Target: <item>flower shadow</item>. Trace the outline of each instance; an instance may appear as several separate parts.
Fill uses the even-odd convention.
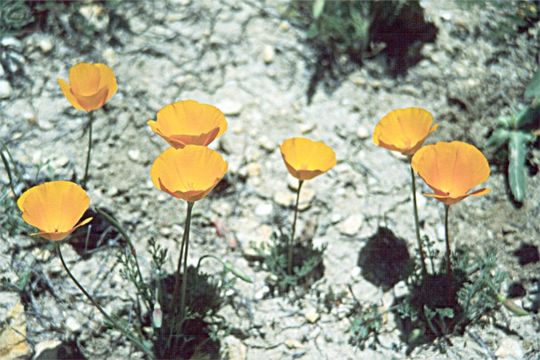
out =
[[[178,310],[178,304],[172,304],[175,281],[175,275],[171,274],[162,279],[159,299],[163,312],[163,325],[160,336],[153,342],[157,358],[176,359],[205,358],[212,359],[219,359],[220,344],[218,339],[212,335],[211,326],[220,326],[216,323],[212,323],[212,319],[217,317],[217,313],[224,301],[221,294],[219,282],[209,275],[197,271],[196,267],[188,266],[188,285],[186,296],[186,302],[188,318],[181,327],[181,331],[176,346],[167,346],[167,336],[172,325],[169,320],[174,318],[173,312]],[[151,326],[151,313],[146,318],[147,326]]]
[[[370,282],[386,291],[393,287],[397,283],[410,275],[413,269],[413,261],[410,256],[405,240],[396,236],[390,229],[383,227],[379,227],[376,233],[369,238],[365,246],[360,250],[357,264],[362,270],[362,276]]]
[[[103,249],[107,247],[125,247],[127,244],[115,227],[109,222],[107,218],[90,207],[81,218],[84,219],[91,217],[93,218],[88,226],[79,228],[71,235],[68,242],[71,244],[78,255],[85,259],[90,257],[95,252]]]

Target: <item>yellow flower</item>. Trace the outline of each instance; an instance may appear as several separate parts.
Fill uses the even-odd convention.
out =
[[[427,111],[421,108],[405,108],[392,111],[384,116],[375,127],[373,138],[374,144],[392,151],[398,151],[405,155],[413,155],[422,145],[429,134],[436,130],[438,125],[432,125],[433,121],[433,116]]]
[[[164,139],[175,148],[181,148],[187,145],[199,145],[206,146],[211,143],[214,139],[219,138],[227,130],[227,123],[224,114],[217,108],[211,105],[203,104],[193,100],[184,100],[163,107],[157,114],[157,121],[150,120],[147,122],[153,131]]]
[[[447,205],[456,203],[469,196],[480,196],[491,192],[486,187],[472,192],[468,192],[473,188],[484,182],[489,178],[490,170],[488,162],[480,150],[472,145],[458,141],[451,142],[439,142],[434,145],[427,145],[418,150],[412,159],[412,167],[426,183],[430,187],[434,190],[435,194],[424,194],[427,196],[433,197]]]
[[[117,85],[115,76],[113,70],[106,65],[102,64],[80,63],[70,68],[69,73],[69,83],[59,78],[58,83],[67,99],[76,109],[85,111],[87,112],[101,108],[104,104],[110,100],[117,90]]]
[[[296,137],[285,140],[280,146],[281,153],[284,161],[290,174],[300,180],[308,180],[326,172],[336,165],[336,154],[331,148],[322,142],[313,141],[306,138]]]
[[[226,173],[228,165],[219,153],[204,146],[192,145],[187,145],[180,149],[169,148],[156,158],[151,170],[151,178],[155,187],[175,197],[190,202],[194,202],[203,198],[216,186]]]
[[[63,240],[77,228],[90,222],[93,218],[88,218],[82,221],[77,224],[89,206],[90,200],[85,191],[78,185],[72,182],[66,181],[51,181],[33,187],[24,192],[18,199],[17,204],[22,213],[23,220],[41,231],[31,236],[38,235],[46,239],[54,241]]]

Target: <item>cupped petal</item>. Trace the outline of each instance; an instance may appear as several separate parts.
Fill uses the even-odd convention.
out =
[[[74,107],[78,110],[82,110],[85,111],[85,110],[79,103],[77,99],[71,91],[71,89],[68,83],[61,79],[57,79],[58,83],[63,93],[66,98],[72,105]]]
[[[71,88],[75,96],[90,96],[95,94],[102,89],[100,89],[100,81],[101,77],[100,70],[95,64],[87,63],[79,63],[79,64],[72,66],[69,71],[69,80]]]
[[[437,125],[433,125],[433,117],[431,113],[424,109],[411,107],[412,108],[406,108],[394,110],[384,116],[376,126],[372,137],[374,144],[393,151],[398,151],[406,155],[410,155],[417,151],[422,145],[429,134],[437,129]]]
[[[33,236],[39,236],[51,241],[60,241],[64,239],[72,233],[76,229],[89,223],[89,222],[94,218],[90,217],[81,222],[71,229],[67,231],[63,232],[54,232],[50,233],[44,232],[40,232],[32,234],[29,235]]]
[[[195,145],[206,146],[210,144],[217,136],[219,132],[219,128],[216,128],[207,133],[203,133],[196,135],[173,135],[164,139],[169,142],[171,146],[178,148],[183,147],[187,145]]]
[[[186,145],[208,145],[215,139],[221,136],[227,129],[227,124],[224,114],[217,108],[211,105],[203,104],[193,100],[184,100],[166,106],[157,113],[157,120],[152,123],[148,123],[154,132],[161,136],[174,147],[182,147]]]
[[[109,101],[114,95],[117,91],[117,83],[115,75],[112,69],[108,66],[104,64],[94,64],[98,68],[100,75],[99,89],[107,88],[107,95],[105,99],[105,103]]]
[[[61,233],[71,231],[87,209],[90,203],[90,199],[84,190],[78,185],[72,182],[66,181],[51,181],[31,188],[21,195],[17,202],[18,207],[23,212],[22,216],[25,221],[45,233]]]
[[[412,158],[412,167],[431,188],[435,189],[440,193],[458,196],[463,194],[467,194],[472,188],[484,182],[489,178],[490,171],[488,161],[481,152],[475,147],[469,144],[457,141],[451,142],[440,142],[434,145],[427,145],[420,149]]]
[[[176,197],[184,199],[188,201],[196,201],[201,199],[205,196],[213,189],[226,173],[228,165],[218,152],[204,146],[192,145],[186,145],[185,147],[177,149],[173,148],[169,148],[156,158],[151,170],[151,178],[155,187]]]
[[[78,103],[82,106],[84,110],[88,112],[94,110],[100,109],[104,105],[106,101],[108,90],[107,88],[103,88],[95,94],[89,96],[85,96],[79,95],[77,97]]]
[[[336,165],[336,155],[332,148],[321,142],[315,141],[305,138],[298,137],[285,140],[280,146],[280,150],[284,161],[291,175],[301,180],[308,180],[328,171]]]

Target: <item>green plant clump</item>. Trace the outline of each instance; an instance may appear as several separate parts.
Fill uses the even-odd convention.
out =
[[[530,147],[537,135],[533,130],[540,128],[540,69],[538,69],[526,88],[524,96],[530,105],[523,107],[509,116],[502,116],[497,119],[498,125],[488,140],[488,145],[496,149],[507,147],[508,165],[507,173],[508,183],[514,200],[521,204],[524,200],[526,195],[526,161]]]

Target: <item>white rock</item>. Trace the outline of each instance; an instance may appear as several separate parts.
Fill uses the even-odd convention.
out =
[[[128,155],[129,159],[133,161],[137,161],[140,160],[140,150],[136,149],[132,149],[128,151]]]
[[[362,226],[364,221],[364,217],[359,214],[355,214],[348,217],[342,222],[340,223],[339,230],[342,234],[350,236],[356,235]]]
[[[302,134],[306,134],[312,132],[315,128],[316,127],[315,124],[311,123],[305,123],[307,124],[302,124],[300,127],[300,132],[301,130]]]
[[[69,162],[69,158],[68,157],[64,155],[60,155],[54,162],[54,166],[58,168],[62,168],[66,166]]]
[[[524,352],[518,340],[508,337],[501,340],[495,354],[499,360],[518,360],[523,359]]]
[[[7,37],[3,37],[0,42],[1,45],[5,47],[20,48],[21,48],[22,43],[14,37],[11,36]]]
[[[245,360],[247,357],[247,347],[242,341],[237,338],[233,336],[227,336],[223,341],[225,345],[225,359],[230,360]]]
[[[5,80],[0,80],[0,99],[6,99],[10,98],[12,94],[12,90],[11,86],[9,82]]]
[[[31,354],[31,350],[26,340],[27,331],[24,307],[18,299],[15,305],[8,307],[12,303],[12,299],[9,295],[4,297],[4,293],[0,293],[0,304],[7,307],[0,307],[0,315],[2,318],[2,322],[0,322],[0,357],[7,360],[12,359],[24,359],[29,358]]]
[[[227,99],[225,99],[218,103],[217,106],[225,115],[231,116],[235,116],[240,114],[243,108],[243,107],[242,103],[233,100]]]
[[[275,57],[275,50],[273,46],[269,45],[265,45],[264,47],[262,56],[265,63],[268,64],[272,63]]]
[[[260,147],[264,150],[268,152],[273,152],[277,147],[275,143],[266,136],[264,135],[260,137],[258,143]]]
[[[260,203],[255,209],[255,215],[259,216],[260,217],[267,217],[271,215],[273,211],[273,207],[271,203]]]
[[[320,314],[315,310],[317,309],[310,308],[305,311],[304,316],[307,321],[312,324],[318,321],[320,317]]]
[[[65,322],[65,328],[72,333],[77,333],[81,330],[82,326],[74,317],[68,317]]]
[[[58,359],[58,353],[63,343],[59,340],[55,339],[53,340],[49,340],[43,341],[37,344],[34,348],[34,353],[33,360],[39,360]]]
[[[370,133],[369,129],[368,129],[364,126],[360,126],[357,130],[356,134],[358,138],[363,140],[369,138],[371,134]]]
[[[303,347],[302,343],[295,339],[288,339],[285,341],[285,345],[290,349],[298,349],[303,348]]]
[[[395,298],[399,298],[403,297],[409,293],[409,289],[407,285],[404,281],[400,281],[395,285],[393,289]]]
[[[246,170],[249,177],[259,177],[261,173],[261,165],[258,163],[253,162],[246,165]]]
[[[44,54],[47,54],[51,52],[54,47],[54,44],[50,38],[46,37],[44,37],[39,40],[37,45]]]
[[[279,191],[274,194],[274,198],[273,198],[276,203],[282,206],[287,207],[291,206],[291,204],[293,204],[295,200],[295,196],[291,192],[285,191]]]
[[[351,277],[354,278],[360,277],[361,273],[361,268],[357,266],[355,266],[351,271]]]
[[[118,63],[116,52],[111,48],[106,48],[108,49],[104,50],[102,54],[108,65],[114,65]]]

